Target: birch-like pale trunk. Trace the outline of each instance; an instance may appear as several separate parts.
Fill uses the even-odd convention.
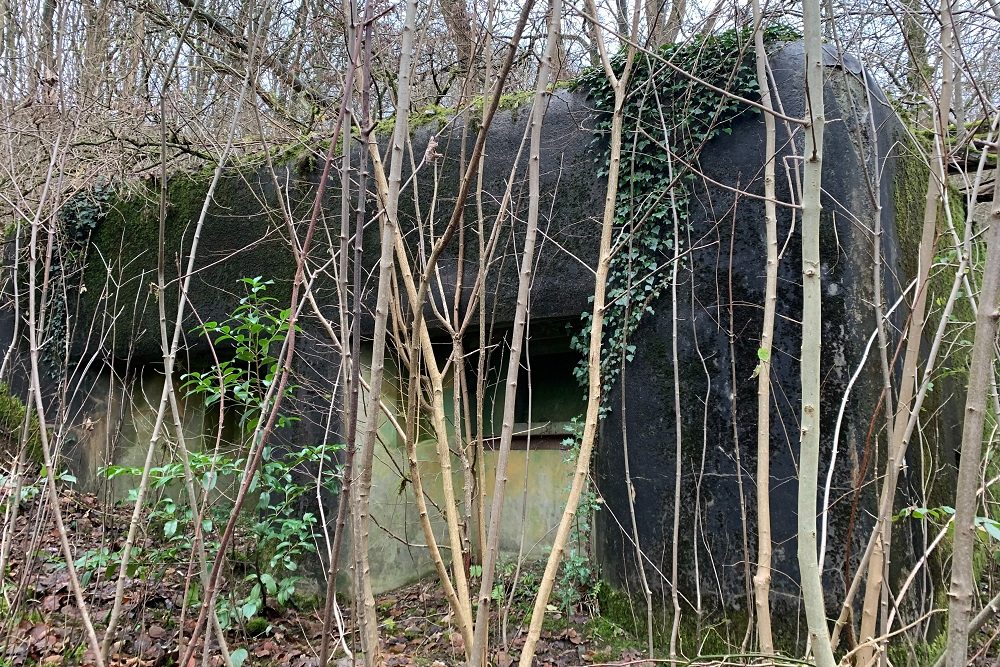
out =
[[[380,403],[385,364],[386,338],[390,291],[394,267],[394,241],[397,235],[398,217],[398,204],[404,155],[403,148],[408,134],[412,60],[417,8],[417,0],[407,0],[402,33],[398,81],[396,118],[391,147],[392,159],[388,181],[388,193],[383,205],[378,287],[376,302],[369,394],[366,403],[367,420],[360,436],[361,443],[356,464],[360,473],[354,487],[352,506],[353,543],[357,589],[358,611],[362,647],[366,667],[372,667],[380,662],[379,635],[374,596],[372,589],[368,550],[370,493],[375,442],[381,416]]]
[[[351,504],[358,415],[360,401],[361,363],[360,345],[361,341],[361,284],[363,229],[367,212],[367,151],[361,150],[357,205],[353,243],[354,255],[351,292],[353,310],[349,325],[347,314],[347,256],[351,243],[347,234],[349,223],[350,174],[348,168],[351,152],[348,148],[352,128],[345,122],[343,144],[345,148],[341,190],[344,206],[341,212],[341,260],[339,280],[341,332],[350,332],[350,340],[343,343],[341,370],[345,380],[344,401],[346,405],[342,412],[344,423],[346,447],[341,491],[339,495],[333,542],[331,546],[323,619],[324,627],[320,650],[320,667],[326,667],[329,661],[332,627],[335,616],[336,595],[340,556],[347,527],[348,508]],[[371,127],[369,121],[371,64],[371,24],[373,12],[372,3],[366,1],[363,26],[351,26],[360,44],[352,58],[352,69],[356,68],[359,54],[363,59],[361,80],[359,85],[361,93],[361,140],[366,145],[370,139]],[[321,312],[310,291],[310,298],[316,314]],[[345,2],[345,14],[350,4]],[[331,340],[335,337],[330,327]]]
[[[911,312],[899,395],[879,502],[879,514],[867,552],[867,575],[859,638],[861,645],[856,661],[860,665],[870,664],[875,652],[875,631],[886,567],[891,551],[891,518],[899,473],[902,467],[920,404],[920,398],[914,403],[920,357],[920,345],[925,325],[927,288],[934,251],[939,206],[944,193],[946,148],[944,143],[947,135],[948,115],[952,97],[952,80],[953,24],[950,0],[941,0],[942,25],[940,44],[942,54],[941,87],[935,121],[936,137],[930,163],[922,233],[918,255],[917,293]],[[853,597],[849,591],[838,625],[838,629],[847,614]],[[864,568],[859,566],[859,576]]]
[[[770,380],[772,345],[775,318],[778,264],[775,171],[776,130],[774,117],[770,112],[773,108],[767,70],[767,57],[763,37],[763,19],[759,0],[752,0],[755,26],[754,39],[756,70],[765,126],[765,164],[764,168],[765,228],[767,250],[764,307],[758,371],[757,443],[756,487],[757,499],[757,569],[753,578],[759,647],[762,653],[773,654],[774,648],[769,600],[772,554],[769,472],[770,449]]]
[[[976,536],[975,520],[978,504],[977,492],[979,481],[987,397],[993,374],[996,338],[1000,313],[997,302],[1000,291],[1000,179],[996,179],[988,230],[986,234],[986,257],[970,367],[956,493],[948,626],[948,642],[945,655],[946,667],[965,667],[968,658],[969,622],[975,589],[975,577],[973,564]]]
[[[412,363],[422,352],[425,375],[431,390],[430,404],[431,424],[443,477],[450,478],[450,454],[449,431],[444,409],[443,379],[423,316],[423,309],[414,306],[425,301],[437,261],[461,219],[464,205],[484,154],[486,135],[498,108],[503,81],[507,81],[517,53],[512,48],[508,52],[499,74],[492,83],[489,104],[484,110],[482,123],[444,234],[437,238],[418,275],[411,269],[406,244],[397,226],[395,241],[395,251],[399,269],[398,276],[411,306],[412,321],[406,325],[410,339],[405,357]],[[464,563],[453,562],[454,582],[449,572],[431,524],[416,454],[417,394],[413,367],[408,395],[408,427],[402,438],[406,445],[414,498],[430,556],[455,617],[454,622],[464,641],[467,657],[473,643],[472,608],[467,586],[463,579],[465,575]],[[385,203],[390,198],[389,185],[376,143],[368,143],[379,198]],[[453,545],[453,554],[461,554],[462,542],[457,521],[448,520],[448,536]],[[492,232],[486,255],[491,257],[496,246],[502,213],[510,199],[510,186],[500,207],[501,214]],[[532,2],[523,5],[511,42],[517,43],[528,21]],[[454,491],[444,499],[445,514],[457,518]],[[400,322],[403,316],[398,307],[393,317]],[[486,275],[482,273],[477,276],[477,283],[482,283]],[[466,319],[459,331],[464,331],[470,319]]]
[[[602,379],[602,339],[607,283],[612,255],[611,244],[621,164],[624,106],[631,72],[635,57],[634,38],[638,31],[640,8],[637,3],[632,16],[632,36],[627,49],[624,67],[620,76],[614,73],[599,26],[594,30],[604,70],[614,90],[615,100],[610,136],[610,152],[607,189],[603,213],[594,294],[588,357],[588,395],[584,428],[570,490],[534,604],[529,629],[519,658],[519,667],[530,667],[541,631],[549,598],[554,585],[558,569],[590,470],[590,463],[598,429]],[[593,0],[587,0],[588,21],[595,21],[598,14]]]
[[[550,95],[547,91],[554,69],[554,61],[558,52],[562,7],[562,0],[552,0],[550,4],[546,48],[539,68],[531,112],[528,169],[529,191],[529,204],[519,278],[514,322],[508,363],[500,441],[495,471],[494,492],[490,507],[486,544],[482,551],[482,575],[478,597],[473,639],[469,663],[471,667],[480,667],[488,662],[486,658],[490,620],[490,605],[498,555],[502,514],[507,480],[507,470],[513,434],[515,402],[527,319],[536,245],[541,194],[540,183],[541,130]]]
[[[819,0],[803,0],[806,105],[802,203],[802,263],[803,297],[801,358],[801,407],[798,500],[798,559],[804,604],[811,646],[818,667],[835,667],[825,609],[824,595],[817,554],[817,501],[820,443],[820,394],[822,334],[822,315],[820,240],[821,204],[824,128],[824,68],[822,56],[821,19]]]
[[[406,292],[413,321],[407,325],[410,338],[405,355],[411,366],[408,400],[407,430],[403,439],[406,444],[415,500],[430,554],[446,596],[455,615],[455,622],[464,640],[467,655],[472,646],[472,618],[471,603],[464,565],[461,561],[462,539],[454,490],[451,481],[450,444],[444,406],[443,377],[438,366],[423,315],[423,308],[438,260],[463,218],[464,206],[484,155],[486,136],[498,108],[503,85],[509,75],[516,58],[516,50],[512,48],[508,52],[498,76],[493,81],[489,103],[484,107],[482,122],[469,162],[464,171],[448,222],[442,234],[434,240],[433,248],[424,261],[421,273],[414,273],[410,268],[406,245],[396,224],[394,241],[400,281]],[[432,425],[445,496],[443,502],[448,534],[455,560],[453,565],[454,582],[438,547],[427,510],[416,454],[418,385],[413,363],[421,352],[426,376],[431,389],[430,405]],[[398,202],[400,185],[386,178],[377,145],[370,140],[368,146],[380,199],[387,210]],[[511,44],[517,44],[528,20],[533,2],[524,3],[511,39]],[[402,313],[396,303],[394,321],[402,321]]]

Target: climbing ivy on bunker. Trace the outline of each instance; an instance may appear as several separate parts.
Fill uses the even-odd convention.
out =
[[[603,395],[606,399],[620,372],[622,360],[631,361],[636,347],[630,342],[644,315],[653,313],[653,306],[671,281],[670,261],[688,230],[689,208],[701,151],[711,139],[732,133],[733,123],[744,114],[758,114],[760,110],[712,88],[721,89],[745,99],[759,100],[752,27],[710,35],[700,35],[687,42],[665,45],[654,54],[641,53],[636,58],[624,107],[622,163],[615,213],[615,245],[622,249],[612,259],[608,281],[602,356]],[[596,112],[593,150],[601,175],[608,175],[610,156],[609,135],[615,95],[601,67],[587,69],[575,82],[575,90],[585,93]],[[776,24],[764,29],[765,45],[798,39],[795,29]],[[592,315],[585,311],[583,329],[573,338],[573,347],[586,358]],[[611,60],[614,71],[621,73],[626,57],[622,51]],[[586,386],[587,370],[585,360],[576,369],[578,380]],[[679,233],[675,239],[675,221]]]

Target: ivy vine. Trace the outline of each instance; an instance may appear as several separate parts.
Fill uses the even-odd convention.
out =
[[[73,291],[72,279],[83,267],[87,247],[92,234],[109,210],[113,189],[110,182],[103,178],[97,180],[94,184],[73,194],[60,207],[57,214],[62,240],[60,251],[53,256],[51,271],[51,279],[58,288],[51,291],[52,296],[47,306],[45,344],[40,355],[50,377],[54,379],[61,376],[68,334],[66,293]]]
[[[670,284],[671,272],[665,269],[682,239],[674,238],[675,214],[680,231],[688,231],[689,207],[701,151],[709,140],[732,133],[734,121],[746,114],[760,114],[758,109],[715,90],[705,83],[747,99],[759,99],[752,27],[709,35],[700,35],[687,42],[665,45],[654,54],[638,54],[633,68],[624,107],[621,170],[615,210],[615,244],[622,248],[611,261],[607,290],[602,356],[603,397],[607,397],[620,373],[622,358],[630,363],[637,348],[629,342],[646,314],[653,314],[653,304]],[[602,68],[590,68],[575,81],[574,89],[586,94],[597,113],[593,146],[600,175],[607,175],[610,161],[609,134],[615,96]],[[575,335],[571,345],[585,357],[575,372],[583,387],[587,382],[586,358],[593,314],[584,312],[582,330]],[[763,30],[766,45],[798,39],[800,34],[786,25],[772,25]],[[620,75],[625,63],[624,51],[612,58],[612,68]]]
[[[112,186],[106,179],[99,179],[91,187],[77,192],[67,199],[59,209],[58,218],[64,227],[69,240],[78,245],[82,245],[88,242],[90,237],[106,214],[109,207],[112,193]]]

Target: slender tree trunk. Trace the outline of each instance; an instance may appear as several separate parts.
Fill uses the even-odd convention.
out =
[[[686,9],[686,0],[673,0],[669,15],[664,26],[662,38],[664,43],[669,43],[677,41],[682,27]]]
[[[329,661],[332,624],[335,608],[340,556],[347,525],[348,508],[351,504],[358,415],[360,400],[361,284],[363,229],[367,211],[367,151],[361,151],[357,207],[353,240],[353,276],[350,291],[353,309],[349,327],[347,315],[347,255],[352,243],[347,234],[349,211],[350,176],[347,169],[350,159],[349,143],[351,128],[349,124],[344,124],[344,163],[342,175],[342,196],[347,204],[342,212],[340,291],[342,302],[341,331],[350,331],[350,341],[345,341],[342,361],[346,388],[345,395],[346,406],[343,412],[346,447],[343,479],[330,555],[324,615],[324,628],[320,652],[320,667],[326,667]],[[361,139],[365,145],[370,139],[369,108],[372,3],[366,1],[363,26],[353,26],[355,40],[360,39],[360,48],[355,49],[351,69],[356,70],[358,57],[363,58],[362,75],[359,87],[361,91]],[[345,89],[345,95],[354,93]]]
[[[664,43],[664,25],[666,21],[666,13],[665,0],[644,0],[644,9],[648,35],[648,46],[654,49]]]
[[[803,6],[806,94],[806,112],[802,204],[802,262],[803,296],[801,366],[801,397],[802,403],[798,498],[798,558],[804,603],[812,648],[818,667],[835,667],[826,617],[823,587],[818,566],[817,541],[817,489],[820,442],[820,363],[822,343],[820,244],[822,159],[824,128],[824,95],[820,6],[818,0],[804,0]]]
[[[1000,593],[998,593],[985,604],[983,608],[970,622],[966,630],[966,636],[967,636],[979,631],[992,617],[1000,613]],[[949,656],[947,650],[942,654],[935,663],[933,667],[944,667]]]
[[[778,261],[775,172],[776,129],[774,117],[769,113],[772,105],[767,69],[767,55],[763,39],[763,19],[759,0],[752,0],[755,24],[754,39],[758,85],[762,104],[765,108],[763,115],[766,136],[765,145],[764,192],[765,200],[765,228],[767,248],[764,311],[760,345],[758,373],[757,442],[757,466],[756,471],[758,543],[757,548],[757,568],[754,578],[755,603],[760,651],[766,655],[774,652],[769,599],[772,554],[770,505],[769,464],[771,446],[770,433],[770,380],[772,345],[775,317]]]
[[[540,186],[541,132],[549,97],[548,89],[560,43],[559,35],[562,16],[562,0],[552,0],[550,5],[546,48],[538,73],[531,115],[529,156],[528,160],[529,206],[518,286],[514,323],[508,365],[500,441],[495,472],[494,492],[490,510],[486,544],[483,550],[482,574],[475,621],[474,640],[470,655],[470,667],[478,667],[488,663],[486,657],[490,616],[490,605],[499,547],[501,523],[507,478],[507,469],[511,447],[519,372],[528,314],[528,306],[535,253],[541,193]]]
[[[75,559],[63,518],[61,504],[56,482],[57,464],[54,460],[53,448],[46,425],[44,400],[42,394],[40,368],[41,335],[44,329],[41,323],[37,281],[39,265],[38,247],[43,226],[42,213],[50,201],[49,194],[54,187],[55,173],[61,166],[61,149],[63,137],[61,132],[55,140],[43,191],[31,224],[31,233],[29,250],[28,277],[28,318],[27,325],[30,365],[29,400],[33,401],[39,421],[39,436],[43,463],[48,473],[45,477],[45,487],[52,510],[52,516],[68,575],[69,587],[73,594],[90,648],[94,653],[97,667],[104,667],[105,663],[74,563]],[[51,225],[46,227],[50,245],[54,231]],[[26,409],[26,419],[31,413]],[[46,270],[50,260],[46,259]]]
[[[131,555],[138,533],[152,463],[162,432],[169,401],[170,384],[165,382],[162,391],[137,490],[134,507],[125,541],[122,548],[115,589],[115,595],[102,644],[102,655],[107,656],[115,636],[125,592],[125,585]],[[165,373],[172,373],[172,364],[180,345],[188,291],[194,271],[200,237],[214,191],[228,156],[228,149],[223,151],[208,190],[195,226],[191,247],[188,254],[187,270],[182,281],[171,339],[168,346],[161,338],[161,352]],[[158,307],[161,337],[165,335],[167,325],[165,307],[162,300],[165,288],[165,229],[167,204],[166,129],[164,124],[166,97],[162,94],[160,105],[161,125],[160,206],[159,211],[157,273],[157,289],[160,296]],[[183,40],[180,39],[167,69],[165,87],[169,82],[180,56]],[[187,34],[193,20],[191,13],[181,32],[182,36]],[[231,145],[235,130],[234,120],[227,145]]]
[[[946,667],[965,667],[968,657],[969,620],[975,589],[973,559],[976,536],[974,522],[978,505],[977,492],[979,482],[987,392],[990,386],[994,367],[995,348],[1000,311],[997,304],[1000,291],[1000,178],[995,181],[992,207],[987,235],[987,252],[970,367],[955,503],[955,525],[953,546]]]
[[[874,642],[881,588],[885,583],[885,571],[891,550],[891,517],[899,475],[920,406],[923,390],[914,402],[920,353],[920,344],[924,328],[929,275],[933,257],[939,207],[944,190],[947,124],[952,94],[952,64],[950,58],[953,48],[953,25],[950,0],[942,0],[941,11],[943,24],[940,39],[942,55],[942,84],[937,108],[935,149],[932,153],[918,263],[917,293],[911,313],[903,369],[903,379],[897,406],[879,504],[879,515],[868,550],[870,554],[859,638],[863,645],[856,656],[858,664],[870,664],[875,648]],[[844,601],[843,619],[851,600]]]
[[[39,41],[39,59],[36,65],[38,81],[32,81],[31,86],[42,83],[42,102],[48,104],[55,102],[52,90],[58,80],[56,69],[56,27],[54,22],[57,0],[43,0]]]
[[[920,0],[905,0],[904,5],[903,26],[903,37],[909,56],[906,76],[909,87],[914,92],[927,88],[930,69],[928,62],[927,43],[927,37],[923,22],[921,18],[922,4]]]
[[[584,428],[569,495],[535,600],[529,628],[519,661],[519,667],[530,667],[541,630],[549,597],[553,588],[558,569],[590,470],[590,462],[598,428],[602,378],[602,336],[607,283],[611,259],[611,241],[621,165],[622,137],[625,98],[636,51],[631,45],[627,49],[624,67],[621,75],[615,75],[599,29],[594,32],[597,37],[602,64],[615,92],[615,104],[612,119],[608,182],[602,221],[598,260],[596,272],[588,358],[588,396]],[[633,43],[638,30],[639,7],[633,12],[631,31]],[[594,20],[598,14],[593,0],[587,0],[588,20]]]
[[[442,15],[456,51],[458,72],[462,74],[470,74],[472,70],[476,48],[476,41],[474,31],[476,23],[469,11],[465,0],[440,0],[440,4]]]
[[[673,255],[671,274],[671,360],[674,418],[674,484],[671,547],[671,576],[670,589],[673,614],[669,647],[669,655],[672,660],[678,656],[682,611],[679,583],[680,569],[680,532],[681,500],[683,469],[683,425],[681,403],[680,361],[678,351],[678,317],[677,284],[681,262],[680,223],[675,189],[671,187],[669,196],[672,215]],[[668,143],[666,154],[669,181],[673,183],[674,175],[672,148],[669,144],[669,134],[664,127],[664,141]],[[740,480],[740,487],[741,509],[743,506],[743,494]]]
[[[417,456],[417,395],[415,391],[409,396],[409,403],[412,407],[408,415],[407,429],[403,435],[406,448],[414,499],[430,558],[435,567],[446,598],[455,616],[455,622],[468,651],[473,644],[471,609],[467,591],[460,594],[448,573],[448,566],[442,554],[431,522]],[[433,348],[425,324],[421,321],[411,333],[420,349],[424,353],[429,383],[434,387],[432,415],[436,449],[447,449],[447,428],[443,412],[442,377],[435,360]],[[405,241],[397,228],[394,244],[401,279],[410,303],[418,303],[417,289],[409,262]],[[376,183],[380,198],[384,201],[388,200],[389,188],[376,147],[370,143]],[[417,348],[411,347],[411,358],[416,356]]]
[[[391,149],[392,159],[388,181],[388,195],[382,220],[378,289],[376,302],[370,387],[366,408],[367,420],[361,435],[361,444],[357,463],[360,474],[356,483],[353,501],[354,551],[357,582],[360,589],[354,592],[358,600],[361,641],[367,667],[380,664],[379,636],[374,597],[372,592],[368,549],[369,525],[369,505],[375,442],[381,416],[380,403],[385,361],[387,323],[390,291],[394,266],[394,243],[397,233],[399,198],[403,160],[403,147],[408,134],[412,57],[417,8],[417,0],[407,0],[401,42],[401,54],[398,75],[397,111]]]

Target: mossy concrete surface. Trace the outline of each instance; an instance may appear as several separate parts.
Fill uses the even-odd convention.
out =
[[[108,347],[115,358],[149,362],[161,358],[157,299],[163,298],[171,326],[180,288],[178,276],[185,269],[212,175],[203,173],[171,177],[167,187],[163,253],[165,288],[162,296],[157,288],[160,207],[157,183],[135,189],[112,201],[109,211],[94,233],[87,251],[87,267],[79,290],[78,313],[75,346],[80,357],[96,346]],[[184,328],[186,334],[201,321],[223,318],[239,301],[239,278],[265,275],[277,283],[274,294],[287,294],[294,268],[291,252],[282,234],[279,203],[268,196],[276,187],[261,180],[261,172],[227,172],[220,182],[209,205],[200,238]],[[293,211],[300,211],[299,185],[287,174]]]

